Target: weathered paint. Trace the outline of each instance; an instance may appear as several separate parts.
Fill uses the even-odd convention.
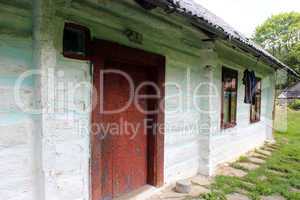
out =
[[[14,200],[21,199],[33,199],[36,184],[34,182],[34,163],[33,159],[34,145],[34,116],[22,112],[16,104],[14,100],[14,86],[18,77],[24,72],[33,68],[32,61],[32,45],[31,32],[32,28],[31,11],[31,5],[29,1],[22,1],[21,3],[24,7],[18,5],[16,1],[0,1],[0,16],[1,20],[0,25],[0,93],[1,97],[0,110],[0,157],[1,161],[0,170],[0,176],[4,177],[0,183],[0,195],[1,199],[10,199]],[[20,95],[27,107],[33,107],[34,101],[34,97],[33,82],[32,78],[27,78],[20,86],[21,91]]]
[[[155,186],[159,186],[163,185],[163,176],[164,132],[155,128],[151,131],[144,126],[145,120],[154,120],[151,124],[164,124],[164,105],[159,103],[161,110],[154,115],[146,115],[138,109],[131,102],[127,109],[112,115],[113,114],[98,113],[101,102],[93,101],[92,123],[99,126],[104,125],[111,125],[111,123],[118,123],[122,120],[141,127],[137,129],[136,135],[133,139],[133,130],[121,130],[120,135],[115,136],[112,129],[105,131],[91,134],[92,152],[92,164],[91,168],[92,184],[92,199],[108,199],[116,197],[125,191],[131,191],[147,184],[151,184]],[[119,76],[106,74],[104,80],[105,84],[101,85],[101,73],[105,69],[117,69],[129,75],[134,80],[136,89],[146,80],[156,83],[159,88],[161,96],[159,101],[163,101],[164,95],[165,65],[165,57],[130,48],[113,43],[100,40],[96,40],[93,46],[92,62],[94,63],[93,68],[93,81],[96,91],[103,91],[105,107],[110,110],[113,108],[121,108],[115,103],[120,101],[122,105],[129,100],[127,80]],[[143,108],[153,110],[158,100],[140,101],[139,103]],[[102,140],[98,140],[104,132],[107,136]],[[141,93],[148,93],[144,86]],[[153,135],[156,131],[158,133]]]
[[[167,85],[165,92],[167,97],[165,123],[173,126],[165,129],[165,184],[200,173],[205,174],[212,174],[217,164],[236,158],[241,154],[263,143],[271,131],[272,107],[274,81],[273,70],[245,53],[230,48],[220,40],[213,44],[201,42],[208,37],[192,26],[184,19],[173,14],[172,20],[160,10],[144,11],[131,0],[117,1],[77,0],[70,1],[54,0],[37,0],[32,2],[28,0],[0,1],[0,16],[3,20],[0,24],[0,81],[1,97],[8,100],[0,104],[0,152],[1,162],[0,175],[8,178],[0,180],[0,196],[5,199],[40,200],[69,199],[88,200],[90,191],[90,138],[89,133],[90,113],[77,113],[91,105],[90,90],[85,87],[79,87],[79,94],[73,103],[64,98],[73,90],[62,86],[68,82],[73,86],[83,81],[91,82],[90,63],[62,57],[62,39],[64,22],[70,21],[90,28],[93,37],[118,42],[122,44],[160,54],[166,56],[166,82],[174,82],[184,88],[182,94],[178,94],[177,87]],[[216,85],[216,90],[201,87],[198,94],[221,94],[221,68],[222,64],[239,70],[238,109],[238,124],[236,128],[224,131],[220,130],[220,98],[199,98],[199,105],[204,110],[216,110],[211,113],[200,113],[194,106],[191,98],[193,89],[200,83],[207,82]],[[243,103],[244,87],[241,83],[243,70],[247,68],[254,69],[262,79],[263,90],[262,95],[262,122],[249,125],[249,106]],[[40,115],[31,115],[21,112],[15,104],[12,93],[14,82],[20,74],[29,69],[40,69],[45,72],[52,69],[56,76],[50,77],[45,73],[42,77],[24,81],[22,89],[27,104],[34,107],[39,105],[50,112],[45,111]],[[123,32],[128,28],[143,34],[144,40],[142,45],[130,42]],[[72,104],[71,109],[66,110],[67,104]],[[179,107],[179,112],[169,113]],[[206,124],[199,130],[199,123]],[[180,105],[179,97],[184,102]]]

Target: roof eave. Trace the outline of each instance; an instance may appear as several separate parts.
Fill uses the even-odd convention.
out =
[[[211,24],[197,16],[192,15],[192,13],[184,9],[182,9],[171,1],[169,0],[146,0],[146,1],[155,5],[163,9],[168,13],[176,12],[177,13],[192,20],[191,23],[195,26],[211,33],[222,39],[227,40],[231,42],[236,46],[244,50],[245,51],[250,53],[256,57],[260,57],[261,59],[272,67],[276,70],[279,69],[283,69],[292,74],[299,79],[300,79],[300,75],[295,71],[289,67],[277,60],[271,57],[267,56],[262,52],[259,51],[250,45],[249,45],[242,41],[237,38],[231,36],[230,34],[226,33],[222,27]]]

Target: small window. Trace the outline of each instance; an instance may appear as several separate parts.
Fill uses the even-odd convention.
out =
[[[75,24],[70,23],[66,23],[64,28],[63,45],[63,55],[66,57],[77,59],[86,60],[88,59],[88,54],[90,38],[90,31],[85,27]]]
[[[221,126],[223,129],[230,128],[236,126],[237,103],[237,95],[238,75],[238,71],[223,67],[222,70],[222,105],[221,122]]]
[[[250,122],[252,123],[259,122],[261,117],[261,89],[262,85],[261,83],[261,79],[257,78],[258,82],[257,80],[255,95],[255,100],[254,104],[250,106]]]

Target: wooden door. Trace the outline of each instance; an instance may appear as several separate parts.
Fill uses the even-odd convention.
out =
[[[143,112],[147,109],[147,102],[139,100],[138,102],[133,101],[129,102],[132,94],[134,99],[137,87],[147,80],[146,70],[141,67],[128,65],[119,63],[110,63],[105,66],[105,69],[123,73],[121,74],[110,74],[104,75],[103,93],[104,111],[121,110],[111,114],[103,114],[103,121],[107,122],[103,124],[108,132],[106,133],[111,138],[106,148],[111,149],[104,158],[103,163],[107,162],[106,167],[108,169],[107,174],[112,179],[107,179],[103,182],[105,190],[109,192],[108,197],[112,192],[112,197],[117,197],[123,194],[134,190],[147,184],[147,133],[144,125],[147,119],[147,115]],[[127,79],[122,75],[124,72],[133,83],[134,88],[131,87]],[[146,94],[146,88],[144,87],[139,91],[140,95]],[[107,130],[108,127],[114,130]]]
[[[130,192],[147,184],[158,186],[163,185],[163,133],[155,134],[157,130],[147,128],[149,121],[153,124],[163,124],[163,104],[158,99],[154,100],[148,100],[136,97],[153,93],[154,90],[145,83],[151,83],[157,85],[161,93],[161,100],[164,94],[162,84],[164,80],[164,59],[159,56],[150,54],[102,41],[96,43],[93,57],[94,69],[94,89],[92,125],[92,198],[95,200],[109,200]],[[146,112],[150,110],[158,110],[158,113],[150,114]],[[156,109],[160,103],[161,109]]]

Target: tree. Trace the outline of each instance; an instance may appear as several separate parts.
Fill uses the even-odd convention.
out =
[[[274,15],[268,19],[261,25],[257,27],[254,36],[254,40],[262,46],[267,50],[273,55],[283,62],[288,65],[300,74],[300,13],[294,12],[290,12],[288,13],[283,13],[276,15]],[[292,84],[295,81],[289,77],[288,81],[288,85]]]
[[[288,13],[285,13],[274,15],[268,19],[261,25],[256,28],[256,31],[254,36],[254,40],[260,44],[271,53],[275,56],[281,59],[287,55],[288,55],[290,51],[294,48],[294,46],[300,42],[300,13],[292,12]]]
[[[300,42],[293,47],[285,58],[283,58],[283,61],[288,65],[293,67],[295,71],[300,72]]]

